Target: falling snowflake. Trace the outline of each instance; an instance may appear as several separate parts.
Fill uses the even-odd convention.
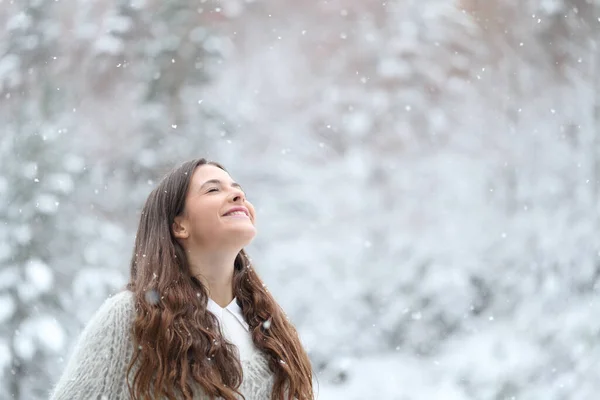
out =
[[[269,318],[269,319],[263,322],[263,328],[266,330],[270,329],[271,325],[272,321],[271,323],[271,318]]]
[[[145,299],[149,304],[153,305],[157,305],[159,301],[160,297],[156,289],[151,289],[145,292]]]

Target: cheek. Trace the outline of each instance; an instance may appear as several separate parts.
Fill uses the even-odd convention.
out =
[[[217,212],[213,206],[212,208],[210,204],[202,203],[204,204],[196,204],[197,207],[190,213],[190,221],[193,225],[193,229],[200,231],[208,229],[212,229],[218,222],[218,210]]]
[[[250,204],[248,206],[249,213],[250,211],[251,218],[253,222],[256,220],[256,215],[254,207]]]

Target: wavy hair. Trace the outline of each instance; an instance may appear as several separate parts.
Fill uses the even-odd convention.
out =
[[[200,385],[205,395],[212,399],[217,397],[227,400],[236,400],[243,377],[243,372],[233,344],[227,342],[221,335],[217,318],[207,310],[208,292],[202,282],[191,275],[184,250],[174,237],[171,228],[174,219],[184,211],[186,194],[190,185],[192,175],[197,167],[208,164],[224,169],[220,164],[202,159],[196,159],[185,163],[165,176],[149,195],[141,213],[131,263],[130,280],[126,288],[134,293],[136,314],[132,329],[135,348],[127,372],[129,393],[134,400],[163,397],[172,400],[182,396],[187,400],[193,400],[193,382]],[[265,288],[244,250],[237,255],[234,263],[233,292],[249,325],[254,345],[267,356],[269,368],[275,376],[271,400],[313,399],[312,372],[310,361],[302,345],[296,330],[272,296]]]

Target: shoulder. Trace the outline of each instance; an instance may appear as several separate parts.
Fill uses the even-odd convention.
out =
[[[87,361],[75,361],[76,364],[80,362],[87,368],[91,365],[95,368],[99,366],[91,364],[97,363],[103,364],[107,360],[111,358],[127,358],[131,345],[131,328],[135,315],[134,300],[133,293],[129,291],[122,291],[106,299],[85,326],[76,343],[73,351],[74,357],[70,360],[85,360]],[[91,361],[86,359],[91,353],[100,356],[97,361]]]
[[[107,298],[101,305],[92,319],[105,318],[111,319],[130,318],[135,314],[134,295],[130,290],[124,290]]]
[[[122,291],[105,300],[84,328],[75,345],[71,355],[61,377],[54,388],[51,396],[51,400],[96,399],[105,394],[110,394],[110,398],[123,398],[112,396],[117,393],[126,393],[122,387],[126,376],[127,366],[133,350],[130,333],[132,322],[135,316],[134,297],[131,291]]]
[[[105,313],[112,314],[116,312],[123,312],[130,313],[135,310],[134,303],[134,293],[128,290],[124,290],[119,292],[108,297],[102,304],[96,313]]]
[[[109,331],[113,333],[128,331],[135,317],[134,294],[130,291],[124,290],[109,297],[104,301],[86,325],[81,335],[87,337],[94,336],[98,334],[103,335]]]

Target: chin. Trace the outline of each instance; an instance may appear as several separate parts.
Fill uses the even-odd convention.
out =
[[[233,232],[229,232],[231,233],[227,236],[231,239],[230,240],[234,241],[238,244],[243,248],[252,242],[257,233],[256,228],[254,226],[250,227],[237,229]]]

